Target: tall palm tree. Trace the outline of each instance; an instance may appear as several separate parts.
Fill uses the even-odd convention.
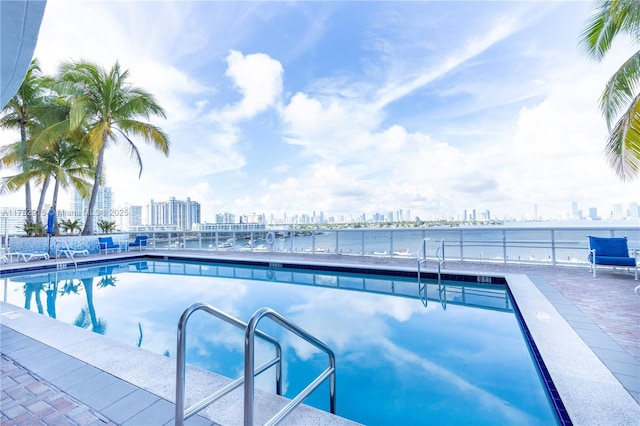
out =
[[[28,69],[27,73],[23,82],[15,95],[0,112],[4,115],[0,119],[0,128],[8,128],[20,130],[20,143],[18,147],[19,164],[23,171],[29,171],[28,152],[28,148],[29,128],[32,124],[34,119],[33,110],[42,104],[45,98],[46,90],[49,85],[50,80],[44,77],[42,73],[37,59],[33,59]],[[31,199],[31,188],[30,181],[28,180],[22,183],[25,189],[26,223],[33,224],[33,215]]]
[[[623,64],[608,81],[600,100],[600,107],[605,117],[609,132],[605,153],[606,157],[618,176],[624,181],[637,178],[640,172],[640,93],[638,85],[640,81],[640,51],[637,51]],[[597,11],[589,20],[580,41],[591,57],[598,61],[602,60],[610,49],[613,41],[620,34],[627,34],[635,44],[640,43],[640,7],[637,0],[597,0],[596,5]]]
[[[85,125],[88,132],[83,142],[95,155],[95,177],[88,207],[88,215],[81,235],[91,235],[93,231],[93,221],[91,215],[95,205],[99,186],[102,182],[104,157],[105,150],[112,144],[123,144],[128,148],[130,156],[139,164],[139,177],[142,172],[142,162],[139,151],[131,137],[139,138],[167,155],[169,151],[169,138],[160,128],[144,121],[138,119],[142,118],[147,120],[152,116],[166,117],[164,111],[150,94],[128,83],[129,72],[121,70],[118,61],[108,71],[96,64],[84,62],[71,62],[60,65],[60,77],[62,92],[69,94],[70,110],[70,126],[72,130]]]
[[[0,192],[5,191],[11,192],[17,190],[27,182],[34,181],[43,184],[41,200],[39,205],[42,209],[45,193],[50,180],[54,179],[54,191],[52,201],[52,206],[56,211],[59,188],[67,189],[72,186],[82,197],[88,197],[92,184],[87,180],[93,178],[93,153],[83,146],[72,140],[58,140],[54,145],[32,155],[29,159],[30,168],[15,175],[4,177],[0,183]],[[7,145],[4,150],[0,150],[0,155],[5,151],[15,153],[18,143]],[[9,158],[9,154],[2,158]]]
[[[52,204],[55,210],[57,206],[57,196],[60,183],[64,189],[70,187],[69,182],[84,196],[88,197],[89,185],[84,178],[92,178],[92,153],[78,143],[84,135],[81,128],[73,132],[69,131],[69,108],[59,96],[52,92],[52,96],[48,96],[31,111],[32,118],[29,128],[30,137],[27,142],[27,156],[25,160],[21,141],[8,145],[0,149],[0,168],[13,168],[20,167],[23,163],[28,162],[29,167],[12,176],[5,177],[0,180],[0,192],[16,192],[27,183],[34,182],[42,187],[37,212],[42,212],[46,195],[51,179],[55,180],[54,195]],[[37,214],[36,219],[37,224],[42,224],[42,214]]]

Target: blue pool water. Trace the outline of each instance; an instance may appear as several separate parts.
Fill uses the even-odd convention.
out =
[[[157,353],[175,356],[177,322],[183,311],[195,302],[206,302],[244,321],[262,306],[271,307],[330,346],[336,354],[337,376],[337,414],[361,423],[374,425],[463,424],[557,424],[558,420],[524,337],[505,286],[447,282],[441,286],[431,282],[420,292],[415,278],[293,269],[250,267],[239,265],[148,260],[97,266],[79,270],[43,272],[4,279],[4,300]],[[243,332],[199,311],[189,320],[186,362],[234,378],[242,375],[243,355]],[[259,328],[280,340],[283,347],[283,388],[285,396],[293,397],[327,367],[327,355],[264,319]],[[304,402],[328,411],[328,385],[324,384]],[[257,385],[267,390],[274,390],[273,374],[258,377]],[[257,363],[272,356],[272,348],[258,344]]]

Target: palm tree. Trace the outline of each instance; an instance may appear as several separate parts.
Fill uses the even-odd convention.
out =
[[[35,181],[43,186],[38,209],[42,209],[47,188],[51,179],[54,179],[54,190],[52,202],[52,206],[56,211],[59,188],[67,189],[72,186],[83,197],[87,198],[92,184],[86,179],[93,178],[93,171],[91,167],[93,163],[93,154],[85,147],[72,140],[58,140],[53,145],[31,155],[28,160],[30,168],[12,176],[3,177],[0,183],[0,191],[12,192],[17,190],[28,182]],[[5,154],[1,159],[8,162],[16,158],[16,154],[19,150],[19,142],[7,146],[0,150],[0,155]],[[39,215],[36,224],[41,224],[41,215]]]
[[[609,132],[605,153],[606,157],[618,176],[624,181],[636,178],[640,171],[640,94],[637,87],[640,80],[640,51],[637,51],[623,64],[608,81],[600,100],[600,107],[605,117]],[[602,60],[610,49],[613,41],[618,34],[626,34],[636,43],[640,42],[640,9],[637,0],[597,0],[597,13],[590,18],[585,29],[581,35],[581,43],[591,57],[598,61]]]
[[[51,148],[36,154],[31,161],[34,173],[43,173],[47,176],[53,177],[55,183],[52,202],[52,206],[56,211],[58,194],[60,187],[67,189],[72,186],[76,189],[81,196],[87,197],[91,187],[91,183],[85,179],[93,177],[93,172],[91,168],[93,161],[93,154],[85,147],[73,141],[65,140],[58,140]]]
[[[80,231],[82,228],[81,224],[78,219],[73,220],[71,219],[64,219],[60,221],[60,228],[61,228],[63,232],[69,232],[73,234],[75,230]]]
[[[136,160],[139,166],[139,177],[142,172],[142,162],[138,148],[131,138],[136,136],[167,155],[169,151],[169,138],[160,128],[149,123],[139,120],[139,118],[149,119],[153,115],[165,118],[165,112],[157,103],[152,95],[128,83],[129,72],[121,70],[118,62],[108,71],[96,64],[84,62],[70,62],[60,65],[60,77],[62,93],[68,93],[71,108],[70,117],[70,129],[75,129],[86,124],[87,134],[83,141],[95,156],[95,178],[88,206],[89,215],[94,209],[99,186],[102,182],[104,154],[109,145],[123,143],[128,149],[131,157]],[[93,221],[88,215],[81,235],[91,235],[93,231]]]
[[[29,128],[33,123],[34,117],[33,113],[34,109],[41,105],[45,98],[46,89],[51,81],[42,75],[37,58],[33,59],[28,69],[24,80],[14,97],[4,107],[1,112],[3,115],[0,119],[0,128],[15,129],[20,130],[20,141],[17,152],[19,165],[23,171],[29,171],[28,150]],[[25,190],[25,196],[26,220],[28,224],[33,224],[33,215],[31,199],[31,188],[30,181],[28,180],[23,183]]]

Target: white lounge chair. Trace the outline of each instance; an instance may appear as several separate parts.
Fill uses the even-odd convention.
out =
[[[8,254],[11,256],[16,256],[16,257],[18,261],[22,258],[24,262],[28,262],[33,259],[42,259],[49,260],[50,256],[47,252],[12,252]]]
[[[79,255],[88,256],[89,252],[87,249],[80,249],[62,248],[58,248],[56,252],[56,257],[59,257],[60,254],[62,254],[69,258],[76,257],[74,256]]]

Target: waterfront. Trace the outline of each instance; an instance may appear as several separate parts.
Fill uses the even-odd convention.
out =
[[[588,265],[588,236],[615,237],[627,237],[629,249],[640,249],[640,222],[628,221],[581,221],[577,222],[559,222],[564,226],[547,226],[548,222],[516,223],[504,226],[476,226],[378,229],[330,229],[322,228],[299,230],[274,227],[268,227],[262,231],[244,232],[148,232],[150,246],[159,249],[193,249],[215,251],[269,251],[287,253],[357,255],[385,257],[415,257],[421,254],[422,243],[426,240],[426,257],[435,259],[437,247],[443,242],[446,260],[584,265]]]

